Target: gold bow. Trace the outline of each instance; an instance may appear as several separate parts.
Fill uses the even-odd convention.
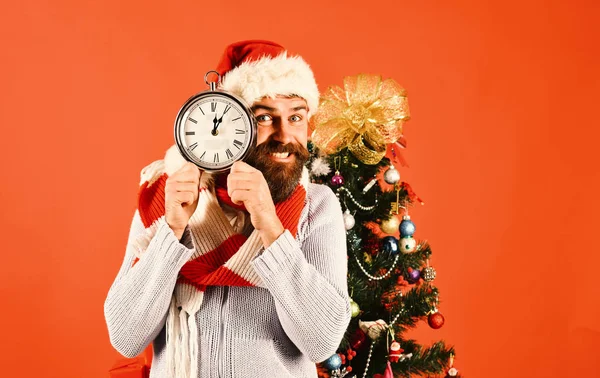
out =
[[[360,160],[366,164],[376,164],[385,156],[387,144],[396,142],[402,135],[402,124],[410,118],[406,91],[392,79],[382,80],[381,76],[377,75],[360,74],[355,76],[344,77],[344,88],[337,86],[330,87],[322,96],[319,108],[313,118],[314,130],[311,137],[313,143],[326,154],[335,153],[346,147]]]

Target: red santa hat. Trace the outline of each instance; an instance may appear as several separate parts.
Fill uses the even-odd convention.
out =
[[[275,97],[279,95],[289,96],[293,95],[298,96],[306,100],[309,110],[309,116],[316,111],[319,103],[319,91],[312,71],[309,66],[301,57],[296,55],[290,56],[283,46],[273,42],[260,40],[251,40],[233,43],[227,47],[218,65],[217,70],[222,78],[220,88],[233,93],[241,97],[250,105],[264,97]]]

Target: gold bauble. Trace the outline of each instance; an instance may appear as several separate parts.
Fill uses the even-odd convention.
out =
[[[350,301],[351,311],[351,317],[353,318],[359,315],[360,313],[360,308],[358,304],[351,299]]]
[[[400,221],[396,215],[392,215],[390,219],[382,221],[380,227],[383,232],[387,234],[393,234],[397,232],[400,224]]]

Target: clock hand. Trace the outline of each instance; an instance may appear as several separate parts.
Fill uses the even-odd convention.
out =
[[[219,120],[217,118],[216,111],[215,114],[213,121],[213,129],[211,133],[212,135],[216,135],[217,133],[217,129],[219,124]]]
[[[223,113],[223,114],[217,121],[216,119],[216,115],[215,113],[215,118],[216,122],[214,127],[213,132],[217,132],[216,131],[218,127],[222,123],[223,119],[223,117],[225,113]]]

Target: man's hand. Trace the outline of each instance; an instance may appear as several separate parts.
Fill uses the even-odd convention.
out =
[[[198,204],[198,190],[201,173],[197,166],[192,163],[187,162],[183,167],[167,178],[165,189],[165,209],[166,221],[179,240],[181,238],[190,218],[196,209]]]
[[[255,229],[259,231],[265,248],[274,242],[284,231],[284,229],[276,213],[274,204],[266,181],[262,172],[243,162],[239,161],[233,164],[227,179],[228,193],[234,203],[239,204],[243,203],[251,217],[251,221]]]

